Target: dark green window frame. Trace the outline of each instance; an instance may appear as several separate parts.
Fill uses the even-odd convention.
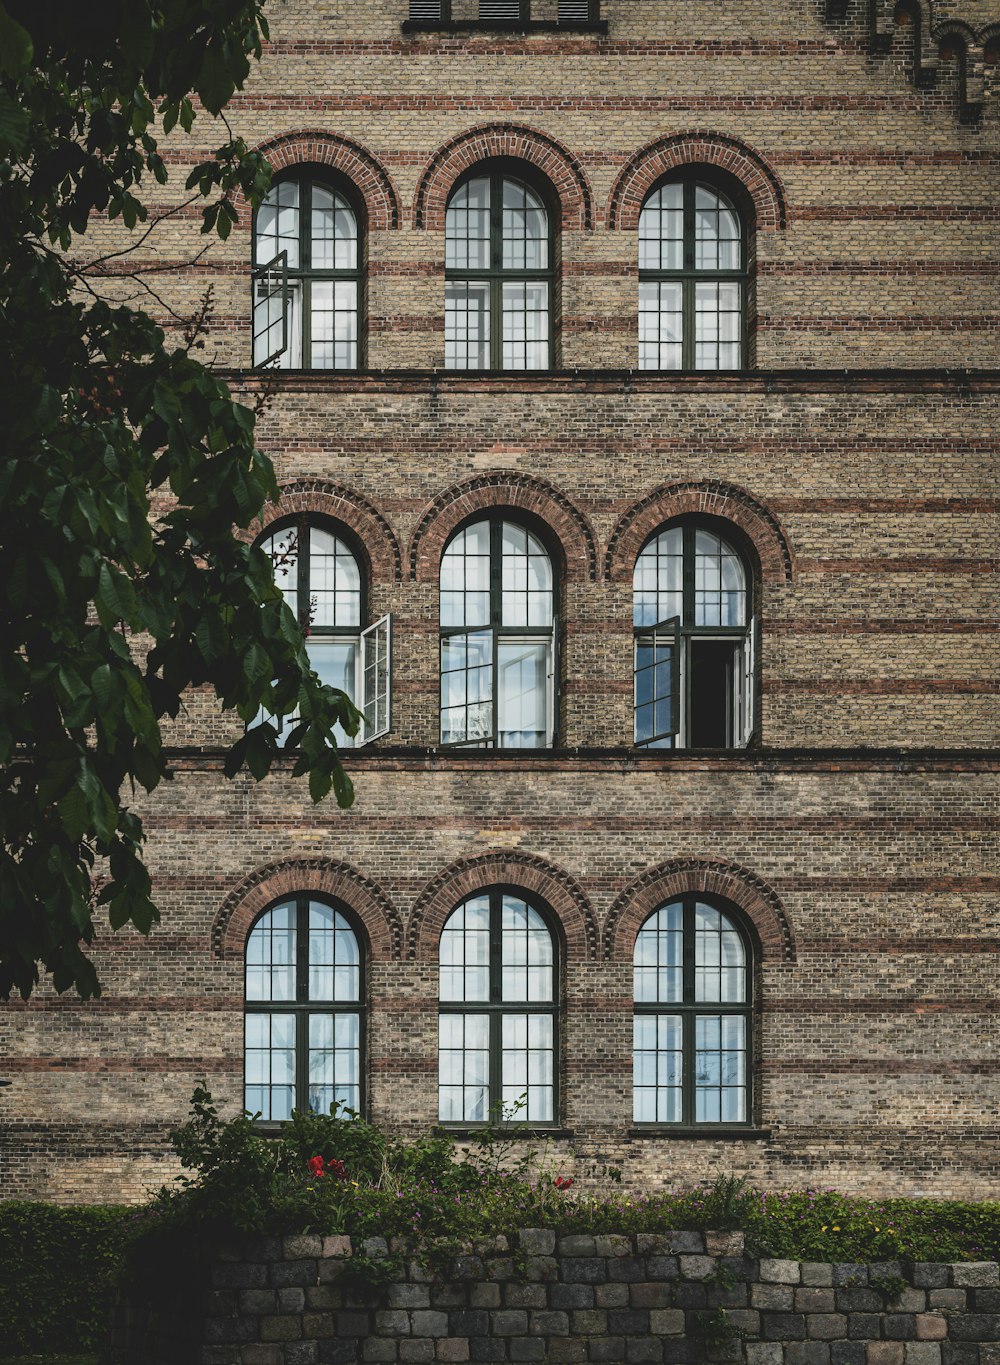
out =
[[[547,283],[548,323],[546,338],[547,364],[529,371],[535,373],[554,369],[555,342],[556,276],[555,261],[556,239],[551,194],[543,190],[537,182],[523,173],[523,166],[500,163],[475,168],[456,183],[448,199],[471,181],[488,179],[490,187],[490,265],[489,269],[445,268],[445,281],[484,281],[489,284],[490,314],[489,360],[485,369],[513,373],[530,372],[503,368],[503,287],[505,283],[538,281]],[[522,184],[540,199],[546,214],[548,267],[540,270],[503,268],[503,185],[505,180]]]
[[[267,278],[275,292],[280,288],[283,298],[283,334],[278,356],[292,343],[288,335],[287,312],[290,286],[297,282],[300,288],[301,363],[296,369],[312,370],[311,305],[311,287],[314,280],[354,281],[356,290],[356,364],[352,367],[321,367],[336,372],[354,372],[364,368],[366,324],[365,312],[364,267],[366,240],[365,217],[354,188],[337,177],[331,177],[301,166],[294,173],[275,176],[274,184],[292,181],[298,184],[299,266],[288,266],[286,252],[281,252],[271,262],[258,257],[257,212],[254,213],[252,286],[261,277]],[[313,268],[311,231],[313,186],[317,184],[344,200],[354,217],[356,232],[356,266],[352,268]],[[255,300],[251,298],[251,317]]]
[[[637,1129],[661,1129],[665,1131],[692,1130],[703,1131],[751,1128],[755,1104],[754,1063],[756,1041],[754,1029],[756,956],[753,943],[740,914],[726,901],[701,892],[689,892],[665,900],[640,926],[640,934],[655,914],[670,905],[680,903],[683,909],[683,996],[680,1002],[649,1002],[633,999],[633,1017],[681,1016],[682,1022],[682,1115],[679,1122],[633,1120]],[[745,1114],[741,1121],[724,1120],[717,1123],[695,1120],[695,1025],[698,1015],[741,1017],[745,1020],[744,1046],[746,1087]],[[699,902],[718,910],[738,933],[744,950],[745,1001],[740,1002],[695,1001],[695,905]]]
[[[366,1072],[367,982],[367,964],[363,934],[355,916],[343,902],[319,893],[307,891],[279,897],[256,917],[247,938],[247,944],[253,931],[264,917],[276,908],[289,902],[294,904],[296,933],[295,1000],[248,1000],[244,990],[244,1019],[253,1014],[292,1014],[295,1018],[295,1109],[305,1113],[309,1112],[309,1020],[313,1016],[357,1015],[359,1067],[357,1112],[365,1114],[367,1102]],[[310,901],[321,903],[342,915],[352,930],[358,951],[358,997],[356,1001],[317,1001],[309,999],[309,905]],[[278,1126],[283,1120],[260,1119],[261,1127]],[[244,981],[248,965],[244,949]]]
[[[466,1119],[458,1122],[439,1120],[445,1128],[466,1128],[489,1125],[494,1119],[502,1093],[502,1022],[505,1015],[545,1015],[552,1020],[552,1082],[553,1112],[550,1120],[513,1119],[518,1123],[528,1122],[532,1128],[558,1128],[560,1112],[560,937],[555,927],[553,915],[546,906],[517,887],[498,885],[471,893],[456,905],[445,921],[446,928],[452,915],[468,901],[481,896],[489,896],[490,915],[489,1000],[438,1001],[439,1015],[487,1014],[489,1021],[489,1060],[488,1079],[490,1116],[482,1125]],[[552,988],[550,1001],[511,1001],[502,999],[503,980],[502,941],[502,903],[505,894],[523,901],[542,918],[552,945]]]
[[[652,196],[668,184],[681,184],[683,192],[683,266],[678,269],[651,269],[639,267],[639,283],[679,281],[682,287],[682,354],[680,370],[658,369],[662,373],[693,371],[701,374],[716,372],[735,372],[731,370],[698,369],[696,363],[696,286],[700,283],[735,281],[739,286],[740,306],[740,370],[748,369],[748,283],[749,279],[748,256],[749,239],[746,216],[724,190],[709,181],[673,176],[657,183],[647,196],[643,209]],[[740,225],[740,270],[695,269],[695,255],[696,191],[701,186],[721,199]]]
[[[546,537],[529,521],[512,512],[499,511],[470,518],[450,538],[444,552],[460,532],[480,522],[488,522],[490,537],[489,621],[475,625],[439,626],[439,640],[487,631],[492,632],[492,730],[489,736],[451,742],[441,741],[444,748],[496,748],[499,732],[499,653],[502,640],[515,640],[527,637],[550,642],[550,678],[545,697],[546,721],[552,740],[541,748],[554,748],[558,745],[559,683],[559,579],[556,560]],[[540,542],[548,557],[552,575],[552,623],[548,626],[502,626],[503,586],[503,523],[516,525],[528,531]],[[443,705],[439,702],[439,735],[443,734]]]

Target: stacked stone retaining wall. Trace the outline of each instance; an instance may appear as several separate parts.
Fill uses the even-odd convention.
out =
[[[253,1240],[206,1267],[202,1284],[190,1286],[181,1301],[151,1305],[137,1296],[119,1304],[115,1334],[115,1365],[337,1365],[341,1362],[624,1362],[693,1365],[701,1361],[739,1361],[751,1365],[1000,1365],[1000,1280],[997,1263],[817,1263],[749,1257],[741,1233],[698,1232],[560,1237],[548,1230],[524,1230],[515,1238],[498,1237],[452,1259],[444,1276],[380,1238],[366,1239],[356,1249],[366,1262],[392,1265],[392,1279],[373,1290],[358,1284],[351,1238],[309,1235]]]

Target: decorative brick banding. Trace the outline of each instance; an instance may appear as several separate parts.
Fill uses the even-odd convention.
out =
[[[409,557],[411,578],[421,582],[436,581],[444,548],[455,529],[477,513],[506,509],[525,511],[537,518],[552,532],[561,547],[566,578],[572,581],[595,581],[597,556],[594,534],[586,517],[558,490],[546,481],[518,471],[499,471],[492,474],[478,476],[453,486],[440,494],[421,516],[411,542]]]
[[[339,522],[350,530],[367,558],[371,579],[382,582],[402,580],[402,555],[394,531],[376,507],[354,490],[318,479],[299,479],[282,484],[280,502],[266,504],[259,520],[250,530],[240,533],[244,539],[256,539],[271,523],[293,515],[309,514],[328,518]]]
[[[465,898],[493,886],[501,885],[512,891],[523,891],[529,899],[539,897],[556,917],[564,938],[566,963],[596,961],[598,937],[596,921],[588,900],[577,883],[568,873],[537,856],[504,850],[456,862],[435,877],[418,896],[410,917],[407,947],[407,958],[430,962],[436,961],[441,931],[448,916]]]
[[[354,185],[364,201],[368,228],[372,230],[396,229],[401,224],[398,196],[389,174],[378,159],[361,144],[349,138],[325,131],[308,129],[286,133],[259,144],[257,150],[265,155],[275,172],[305,164],[326,166],[340,172]]]
[[[376,959],[400,959],[402,944],[402,922],[395,907],[377,883],[347,864],[319,858],[281,860],[260,868],[242,881],[226,898],[215,917],[212,930],[213,955],[224,959],[243,958],[248,933],[255,919],[269,905],[282,897],[305,892],[320,893],[343,902],[360,920],[368,937],[371,954]]]
[[[480,163],[501,159],[525,162],[546,177],[559,201],[562,227],[567,230],[593,228],[592,194],[587,178],[578,160],[559,142],[547,134],[526,126],[503,122],[473,128],[452,139],[435,153],[420,178],[413,205],[413,224],[416,229],[443,230],[447,200],[452,187],[462,174]]]
[[[785,194],[780,178],[759,153],[746,144],[725,135],[706,130],[694,130],[662,138],[648,144],[633,156],[620,173],[609,198],[606,219],[608,228],[628,231],[637,229],[642,204],[656,182],[664,176],[679,169],[706,166],[724,172],[736,181],[753,206],[756,231],[771,232],[787,227],[788,212]]]
[[[755,549],[763,582],[771,583],[792,582],[793,559],[790,545],[776,516],[742,487],[714,481],[662,485],[626,512],[611,535],[605,557],[604,577],[611,582],[630,583],[638,555],[646,542],[664,523],[684,515],[695,514],[720,518],[739,526]]]
[[[607,960],[631,961],[636,935],[646,919],[665,902],[689,892],[704,892],[727,900],[742,910],[752,923],[766,959],[777,958],[786,963],[796,962],[796,950],[794,934],[783,904],[773,889],[747,869],[731,863],[699,858],[682,858],[663,863],[644,872],[621,893],[608,914],[604,937],[604,952]]]

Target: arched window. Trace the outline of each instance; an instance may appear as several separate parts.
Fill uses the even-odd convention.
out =
[[[731,201],[715,187],[692,180],[668,180],[652,191],[642,209],[639,222],[639,368],[661,370],[732,370],[746,367],[746,235],[744,223]]]
[[[464,180],[452,193],[446,213],[445,366],[449,369],[533,370],[550,368],[553,273],[553,246],[549,214],[538,192],[523,181],[498,170]]]
[[[357,369],[359,365],[359,331],[361,267],[358,215],[344,192],[305,170],[276,180],[256,212],[254,227],[253,319],[253,364],[295,369]]]
[[[390,619],[385,616],[366,629],[367,613],[365,582],[358,556],[333,525],[307,516],[276,524],[257,544],[273,559],[275,579],[286,601],[307,634],[307,652],[315,672],[326,683],[345,692],[364,714],[364,725],[356,738],[337,729],[337,746],[348,747],[373,739],[389,730]],[[290,733],[297,717],[269,718],[279,729],[279,741]]]
[[[247,940],[245,990],[245,1108],[267,1121],[288,1120],[293,1109],[326,1114],[334,1101],[360,1111],[363,1103],[362,1070],[363,962],[359,939],[342,908],[300,893],[278,902],[256,921]]]
[[[540,748],[553,744],[556,617],[552,563],[539,538],[524,526],[497,515],[470,524],[453,536],[442,557],[440,586],[441,664],[441,743],[475,747]]]
[[[755,732],[753,582],[743,558],[710,524],[687,520],[661,529],[647,543],[636,560],[633,585],[635,657],[635,743],[653,747],[711,748],[746,747]]]
[[[662,906],[647,919],[638,933],[634,951],[634,1063],[633,1116],[635,1122],[689,1126],[705,1124],[747,1124],[751,1113],[751,955],[748,940],[732,914],[692,892]]]
[[[540,912],[516,893],[497,888],[468,897],[447,919],[440,941],[439,1115],[442,1122],[485,1123],[498,1106],[529,1123],[552,1123],[556,1115],[556,955],[552,934]]]

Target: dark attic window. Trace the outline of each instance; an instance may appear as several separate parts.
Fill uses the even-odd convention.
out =
[[[435,30],[466,31],[503,29],[548,31],[571,29],[605,33],[608,24],[600,19],[600,0],[557,0],[555,19],[551,17],[552,6],[546,6],[546,18],[539,18],[537,0],[533,6],[532,0],[479,0],[475,18],[470,16],[469,6],[462,4],[461,13],[456,13],[451,0],[409,0],[408,18],[401,24],[404,32]]]

